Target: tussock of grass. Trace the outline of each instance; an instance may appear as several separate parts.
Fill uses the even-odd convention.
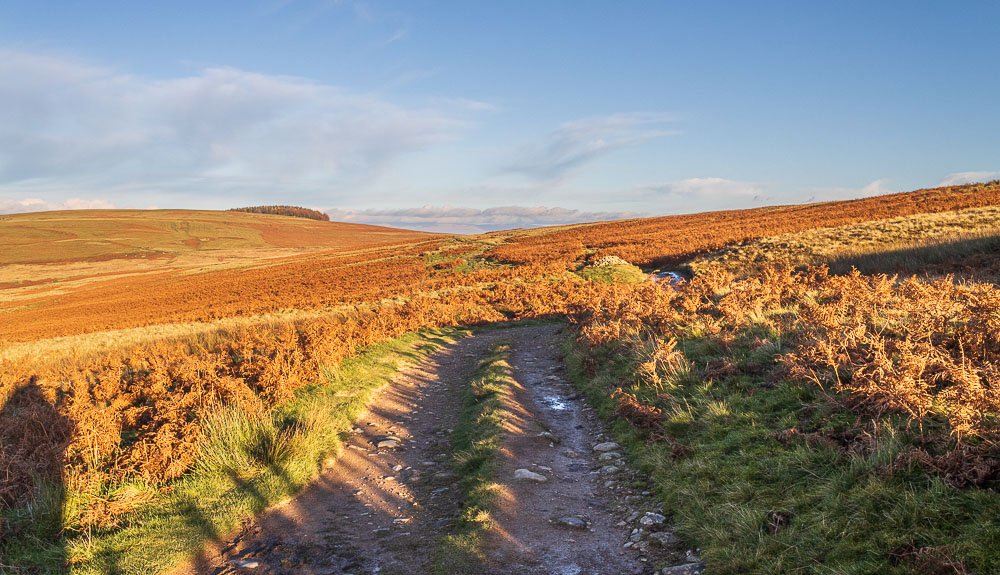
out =
[[[340,435],[364,409],[375,390],[387,383],[402,361],[416,361],[463,334],[461,329],[445,329],[413,333],[383,344],[371,346],[358,356],[345,360],[332,380],[300,391],[295,401],[266,416],[238,410],[219,411],[208,423],[195,471],[162,491],[152,490],[153,500],[127,516],[117,528],[96,529],[70,536],[67,543],[21,536],[16,547],[5,547],[2,562],[7,565],[34,565],[30,573],[66,573],[89,574],[149,574],[169,569],[212,539],[227,536],[243,519],[295,494],[316,475],[321,465],[341,447]],[[44,509],[35,510],[38,519],[74,510],[73,493],[57,497]]]
[[[469,574],[481,572],[484,558],[481,547],[484,536],[491,524],[490,511],[496,498],[496,485],[493,481],[494,467],[501,441],[502,425],[506,410],[506,401],[512,381],[511,368],[506,359],[509,354],[509,344],[497,343],[483,360],[466,388],[463,410],[452,436],[453,451],[452,464],[460,478],[459,484],[463,497],[463,508],[457,519],[455,531],[443,538],[435,556],[433,572],[439,574]]]
[[[577,272],[582,278],[605,283],[639,283],[647,280],[647,274],[635,265],[629,264],[615,264],[611,265],[606,265],[589,267]]]
[[[619,418],[613,424],[616,435],[651,479],[677,529],[690,547],[701,547],[709,572],[723,574],[750,573],[918,573],[1000,572],[996,542],[1000,540],[1000,497],[988,489],[955,489],[917,465],[900,464],[901,456],[920,439],[900,417],[860,419],[825,399],[818,387],[775,379],[774,356],[786,345],[778,335],[756,328],[725,350],[693,335],[677,344],[694,367],[690,376],[679,379],[665,392],[643,383],[629,389],[647,404],[663,408],[663,432],[676,443],[650,441],[647,435]],[[569,339],[566,344],[572,381],[583,390],[604,417],[612,417],[617,404],[610,394],[623,381],[634,381],[638,360],[621,355],[616,345],[588,352]],[[703,376],[707,363],[724,357],[739,367],[739,372],[714,379]],[[780,512],[790,516],[789,524],[775,531],[768,523],[768,512]],[[759,337],[770,339],[768,354],[759,353]],[[679,455],[674,449],[677,443],[686,449]]]

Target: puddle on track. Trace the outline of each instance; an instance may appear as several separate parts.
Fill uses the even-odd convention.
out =
[[[553,411],[564,411],[569,409],[569,406],[562,397],[555,395],[545,395],[541,398],[546,407]]]

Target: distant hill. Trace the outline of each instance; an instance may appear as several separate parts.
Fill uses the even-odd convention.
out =
[[[329,216],[322,212],[306,208],[296,206],[278,205],[273,205],[269,206],[261,206],[234,208],[229,211],[263,214],[281,215],[304,218],[320,221],[329,221]]]
[[[176,258],[190,255],[251,250],[248,254],[255,257],[260,251],[292,250],[296,253],[317,249],[355,249],[391,243],[413,241],[436,236],[429,233],[362,224],[320,222],[307,219],[275,218],[264,215],[228,211],[166,210],[79,210],[0,215],[0,265],[68,262]]]
[[[334,290],[355,275],[366,281],[386,265],[375,262],[365,273],[345,269],[337,279],[324,278],[318,287],[312,276],[325,269],[361,261],[392,258],[404,250],[448,236],[385,227],[225,211],[163,210],[82,210],[0,215],[0,344],[13,333],[6,329],[21,325],[20,339],[144,325],[176,318],[178,309],[198,304],[203,310],[182,317],[186,320],[202,318],[221,310],[220,301],[248,302],[249,309],[269,311],[290,307],[291,296],[280,295],[293,288],[311,298],[322,289]],[[258,299],[269,299],[265,291],[276,301],[261,308]]]

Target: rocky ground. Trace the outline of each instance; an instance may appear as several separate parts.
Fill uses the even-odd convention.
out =
[[[511,362],[516,382],[511,410],[516,415],[505,423],[505,435],[495,479],[501,486],[494,527],[487,536],[485,573],[540,573],[566,575],[614,573],[687,575],[702,572],[702,562],[675,537],[640,474],[628,466],[618,445],[611,441],[586,401],[566,382],[565,369],[557,344],[559,326],[547,325],[490,330],[449,345],[420,364],[403,368],[391,384],[380,391],[347,440],[345,450],[304,493],[247,523],[239,535],[208,549],[179,573],[232,574],[428,574],[438,539],[448,533],[460,504],[460,494],[448,466],[450,433],[460,411],[463,387],[490,346],[502,339],[511,343]]]

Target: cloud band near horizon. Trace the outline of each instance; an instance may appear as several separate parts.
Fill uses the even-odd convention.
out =
[[[507,206],[482,209],[447,206],[427,206],[418,208],[396,209],[375,209],[357,210],[336,208],[325,211],[333,221],[360,223],[446,233],[478,233],[508,229],[560,225],[640,217],[644,214],[633,212],[588,212],[557,207],[541,207]]]

